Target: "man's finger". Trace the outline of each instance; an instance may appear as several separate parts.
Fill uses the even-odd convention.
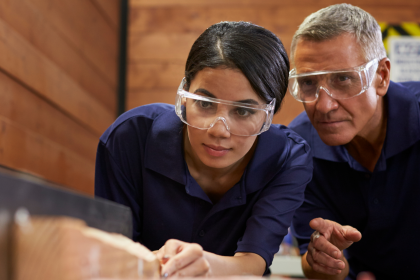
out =
[[[345,239],[349,241],[356,242],[360,241],[362,237],[361,233],[356,229],[350,226],[343,226],[344,233],[345,235]]]
[[[312,219],[309,224],[311,228],[323,235],[329,237],[334,228],[334,224],[333,222],[329,220],[325,220],[321,218],[314,218],[316,219]]]
[[[339,248],[338,248],[334,245],[322,235],[314,234],[312,238],[311,239],[311,243],[312,247],[319,251],[324,253],[335,259],[339,259],[340,258],[342,253],[341,252]]]
[[[339,270],[341,270],[345,268],[345,263],[341,260],[333,258],[325,253],[320,251],[315,248],[312,248],[310,255],[312,258],[314,263],[324,266],[328,268]]]

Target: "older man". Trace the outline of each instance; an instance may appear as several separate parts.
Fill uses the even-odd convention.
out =
[[[339,4],[322,9],[306,18],[295,34],[292,42],[291,57],[294,68],[290,73],[289,88],[292,95],[304,105],[305,110],[289,126],[303,136],[312,148],[314,163],[313,179],[306,189],[304,203],[295,215],[292,231],[300,243],[303,271],[308,278],[343,279],[355,279],[361,271],[371,271],[378,279],[413,279],[420,276],[420,82],[394,83],[390,81],[390,65],[382,41],[380,27],[371,15],[359,8],[346,4]]]

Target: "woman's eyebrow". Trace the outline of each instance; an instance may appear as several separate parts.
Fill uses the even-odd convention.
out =
[[[202,88],[199,88],[195,90],[194,93],[200,93],[204,94],[209,97],[218,99],[217,98],[217,97],[207,90]],[[236,102],[259,105],[259,104],[256,100],[252,99],[247,99],[243,100],[234,101]]]

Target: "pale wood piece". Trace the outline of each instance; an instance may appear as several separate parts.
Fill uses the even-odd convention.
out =
[[[160,263],[152,252],[145,247],[119,234],[113,234],[87,227],[84,222],[77,219],[62,217],[36,217],[24,224],[14,224],[13,234],[14,244],[13,248],[15,280],[24,280],[28,279],[35,280],[81,280],[95,278],[124,279],[158,278],[160,274]]]

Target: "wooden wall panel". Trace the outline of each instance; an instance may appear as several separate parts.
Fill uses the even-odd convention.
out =
[[[64,186],[68,186],[77,191],[83,192],[87,194],[93,194],[93,187],[94,177],[90,175],[94,173],[94,162],[88,161],[49,140],[43,136],[32,132],[11,122],[0,116],[0,165],[4,165],[10,168],[15,169],[35,175]]]
[[[67,75],[65,71],[49,60],[14,30],[0,19],[0,37],[8,39],[0,41],[0,63],[9,74],[16,78],[41,95],[53,102],[63,110],[74,117],[84,125],[89,127],[94,130],[99,134],[104,131],[114,118],[114,114],[107,110],[86,92]],[[103,116],[99,119],[97,116]]]
[[[119,23],[120,19],[120,5],[121,5],[120,1],[110,0],[105,0],[107,1],[101,0],[92,0],[93,4],[99,7],[99,11],[100,10],[105,14],[105,18],[111,23],[112,27],[117,31],[120,25]]]
[[[293,35],[296,30],[306,16],[326,6],[341,2],[332,0],[322,0],[318,1],[306,0],[287,1],[269,0],[256,1],[252,0],[156,0],[130,0],[129,37],[129,62],[127,84],[127,107],[131,108],[148,103],[157,102],[174,103],[175,93],[183,74],[185,62],[190,48],[195,39],[209,26],[220,21],[249,21],[262,26],[274,32],[282,41],[288,53]],[[409,0],[402,2],[397,2],[393,0],[352,0],[351,4],[359,6],[369,12],[379,21],[391,22],[416,21],[420,18],[420,2],[416,0]],[[287,94],[279,113],[275,115],[273,122],[287,124],[303,110],[303,105]]]
[[[54,26],[61,35],[68,43],[79,51],[85,59],[89,61],[95,66],[97,71],[106,77],[108,82],[115,87],[117,82],[117,76],[115,72],[108,71],[110,69],[116,69],[117,65],[117,60],[115,56],[118,46],[118,37],[116,31],[110,27],[106,20],[103,18],[102,14],[92,2],[87,0],[77,0],[73,1],[69,0],[62,1],[50,0],[38,0],[31,1],[34,5],[42,14],[45,20]],[[107,0],[111,2],[117,0]]]
[[[54,62],[59,67],[66,70],[66,73],[83,88],[86,90],[111,112],[115,112],[115,88],[108,84],[106,79],[96,71],[95,67],[87,60],[78,53],[77,49],[72,47],[49,22],[44,19],[43,15],[32,2],[14,1],[0,1],[0,18],[24,38],[46,57]]]
[[[60,0],[0,0],[0,81],[0,165],[16,170],[25,172],[66,187],[93,195],[96,149],[100,136],[116,118],[117,84],[118,71],[119,17],[121,0]]]

